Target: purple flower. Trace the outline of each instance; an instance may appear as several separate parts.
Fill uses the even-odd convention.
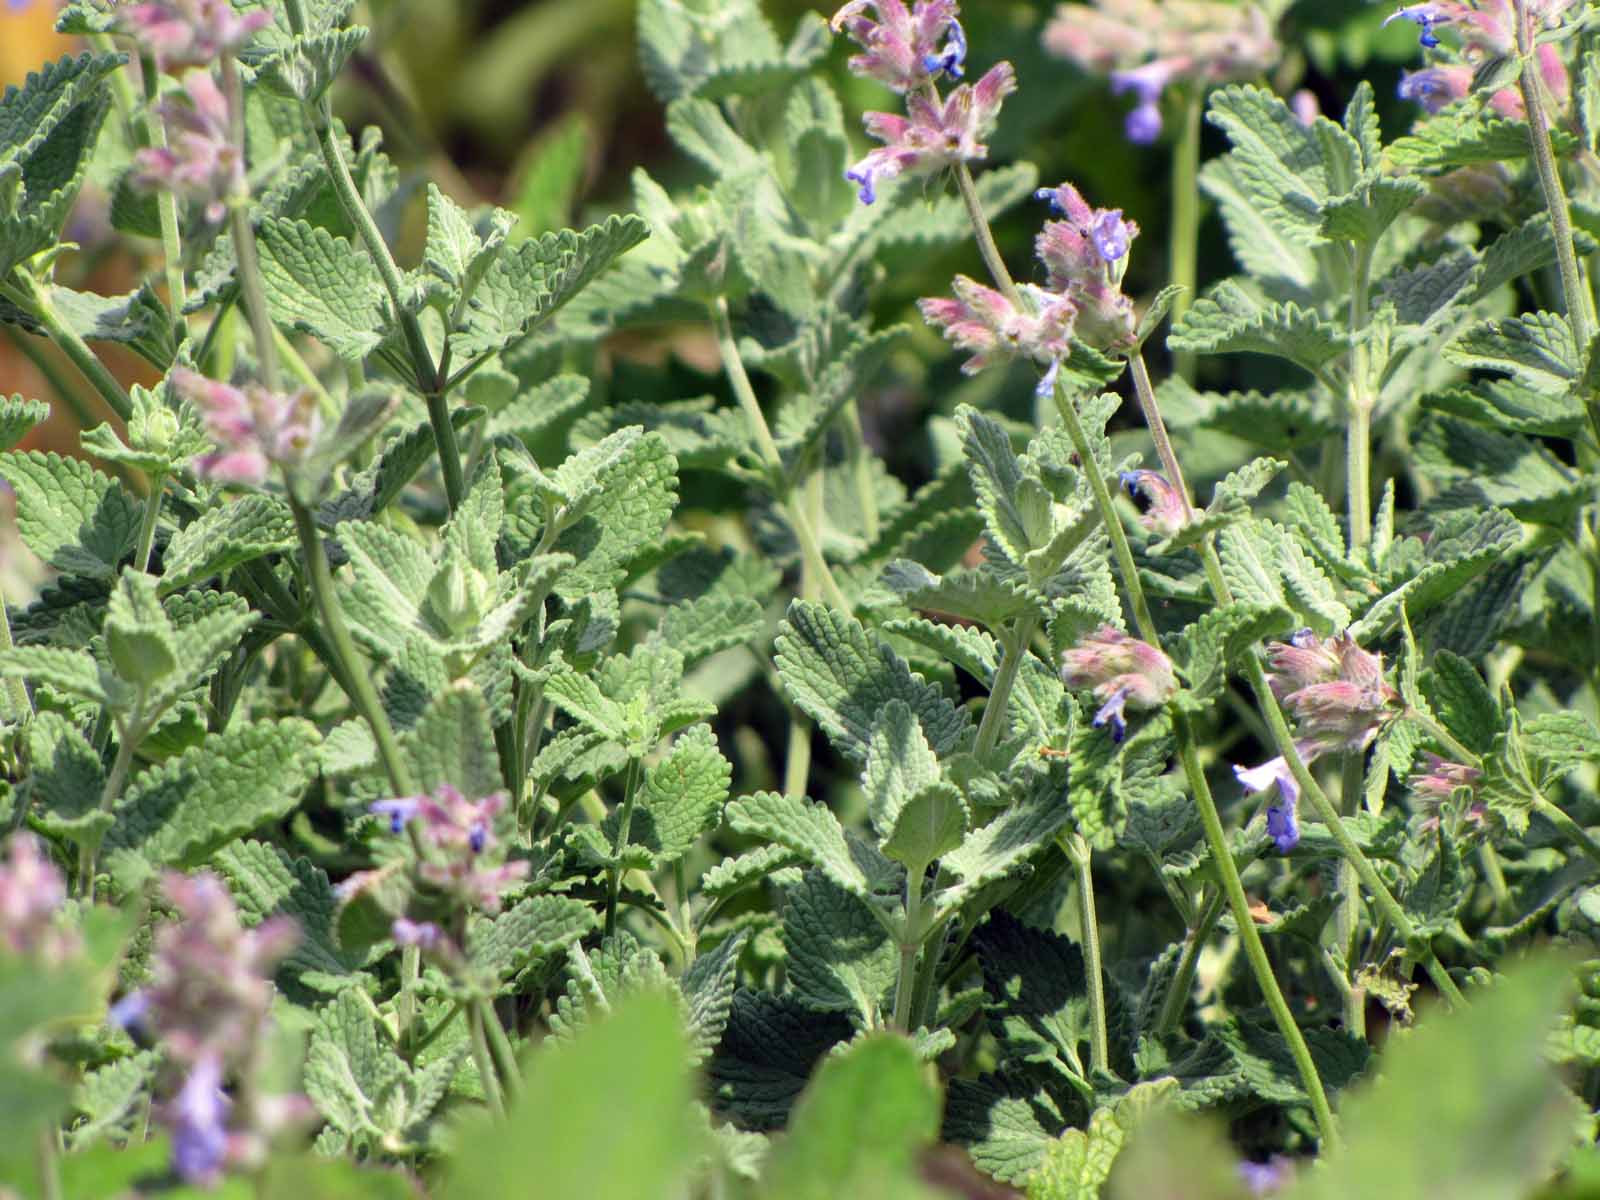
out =
[[[1398,19],[1413,21],[1421,27],[1420,44],[1425,48],[1436,48],[1440,43],[1433,29],[1438,24],[1451,22],[1456,19],[1460,5],[1445,3],[1424,3],[1404,6],[1391,15],[1383,22],[1384,27]]]
[[[902,0],[852,0],[837,11],[830,22],[832,29],[844,32],[864,50],[850,59],[849,70],[860,76],[874,79],[897,92],[910,93],[942,72],[957,80],[961,77],[966,50],[965,38],[957,20],[957,0],[918,0],[909,11]]]
[[[47,856],[39,839],[28,833],[17,833],[11,837],[5,862],[0,867],[0,946],[17,955],[37,955],[47,963],[58,964],[78,951],[82,943],[76,932],[57,924],[57,916],[66,899],[65,882],[61,872]]]
[[[863,115],[867,135],[886,144],[869,152],[844,175],[858,186],[861,203],[874,203],[878,182],[905,174],[927,173],[961,162],[979,161],[987,155],[987,146],[981,141],[995,125],[1003,99],[1017,89],[1012,65],[1002,62],[985,74],[975,85],[961,84],[941,101],[919,92],[908,97],[907,116],[875,111]]]
[[[1177,74],[1189,65],[1186,59],[1159,59],[1129,70],[1115,71],[1111,74],[1111,89],[1114,96],[1132,90],[1138,102],[1125,121],[1125,134],[1131,143],[1147,145],[1153,143],[1164,127],[1159,103],[1163,92]]]
[[[1239,1175],[1253,1195],[1262,1196],[1281,1190],[1294,1179],[1293,1161],[1280,1156],[1275,1156],[1264,1163],[1246,1161],[1239,1163]]]
[[[1252,768],[1235,765],[1233,769],[1236,777],[1248,794],[1263,792],[1274,786],[1278,788],[1279,802],[1267,809],[1267,828],[1280,853],[1288,853],[1297,845],[1300,834],[1297,816],[1299,787],[1283,756],[1279,756]]]
[[[173,1169],[187,1182],[206,1187],[214,1186],[220,1179],[228,1158],[229,1136],[226,1124],[229,1102],[221,1090],[222,1070],[220,1059],[207,1055],[194,1064],[181,1089],[165,1109],[164,1120],[172,1130]]]
[[[395,919],[391,927],[391,937],[400,946],[417,946],[424,950],[433,950],[442,944],[445,939],[444,931],[434,922],[418,922],[403,917]]]
[[[495,857],[499,844],[494,832],[495,818],[505,809],[506,797],[500,792],[477,801],[468,801],[459,790],[445,783],[430,794],[414,799],[426,856],[415,867],[421,880],[469,905],[493,914],[500,910],[502,891],[525,876],[531,867],[527,861],[493,863],[482,860]]]
[[[1071,297],[1079,313],[1074,335],[1095,349],[1114,350],[1130,345],[1136,326],[1132,302],[1122,293],[1120,282],[1132,241],[1140,233],[1136,223],[1123,217],[1121,209],[1093,209],[1072,184],[1064,183],[1057,188],[1041,190],[1037,195],[1048,200],[1063,219],[1046,223],[1036,241],[1036,253],[1048,271],[1049,288]]]
[[[128,994],[111,1006],[108,1012],[108,1023],[125,1030],[130,1030],[143,1025],[151,1008],[149,995],[143,991],[136,991]]]
[[[1125,734],[1125,711],[1130,705],[1139,711],[1159,708],[1178,692],[1173,663],[1161,650],[1107,625],[1062,653],[1061,679],[1070,689],[1093,689],[1094,695],[1103,702],[1093,721],[1094,728],[1110,726],[1113,739],[1120,742]]]
[[[398,834],[403,830],[405,824],[417,817],[421,797],[410,797],[377,801],[369,806],[369,812],[374,815],[387,817],[391,833]]]
[[[209,435],[220,445],[218,451],[198,457],[193,464],[198,475],[218,482],[262,485],[274,463],[291,469],[302,463],[321,430],[321,414],[308,390],[289,394],[273,393],[254,383],[242,389],[207,378],[187,368],[175,368],[170,377],[175,392],[199,409]]]
[[[1399,97],[1422,105],[1429,113],[1436,113],[1449,104],[1465,98],[1470,93],[1473,71],[1467,65],[1453,66],[1437,66],[1404,73],[1397,90]]]
[[[1146,529],[1163,537],[1172,537],[1190,521],[1189,507],[1181,493],[1160,474],[1153,471],[1142,469],[1119,474],[1119,481],[1131,497],[1143,496],[1147,503],[1147,508],[1141,515],[1141,522]]]
[[[257,31],[271,23],[271,14],[263,8],[245,12],[236,11],[230,0],[151,0],[121,8],[118,15],[121,31],[130,36],[147,52],[153,55],[162,70],[194,66],[208,66],[225,53],[233,53],[249,41]]]

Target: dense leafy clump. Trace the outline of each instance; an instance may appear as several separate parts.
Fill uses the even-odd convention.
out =
[[[1280,96],[1306,61],[1335,54],[1314,3],[1109,0],[962,18],[955,0],[859,0],[780,32],[755,0],[639,0],[639,62],[680,162],[632,177],[632,204],[581,229],[543,229],[416,171],[334,116],[334,81],[383,70],[350,0],[66,4],[58,26],[87,44],[0,98],[0,324],[62,354],[57,400],[76,414],[108,409],[71,457],[29,443],[53,406],[29,396],[0,401],[0,471],[16,501],[11,540],[43,565],[1,605],[0,1195],[362,1197],[938,1196],[1009,1186],[1035,1200],[1159,1196],[1581,1196],[1596,1186],[1600,997],[1600,371],[1592,256],[1600,244],[1600,21],[1590,7],[1550,0],[1410,4],[1390,17],[1426,55],[1389,106],[1366,79]],[[1171,214],[1041,175],[1020,153],[1050,135],[1042,72],[991,59],[1029,20],[1038,49],[1132,97],[1129,142],[1175,141]],[[127,295],[99,295],[75,266],[70,219],[106,188],[109,234],[150,265]],[[522,215],[571,210],[574,151],[558,143],[523,180]],[[1199,278],[1202,206],[1223,235],[1237,273]],[[99,355],[111,343],[142,359],[150,386],[124,383]],[[863,157],[846,106],[870,105]]]

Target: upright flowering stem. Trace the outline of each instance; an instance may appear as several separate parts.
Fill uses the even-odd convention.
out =
[[[15,270],[8,281],[0,280],[0,295],[9,292],[23,308],[37,319],[50,337],[96,391],[115,415],[125,422],[132,417],[133,407],[126,391],[79,334],[56,312],[47,287],[26,270]]]
[[[1030,609],[1018,617],[1003,645],[1003,656],[981,718],[975,747],[977,756],[981,759],[986,757],[994,748],[1004,727],[1011,692],[1039,621],[1038,614]]]
[[[732,328],[730,312],[725,298],[719,296],[709,309],[722,362],[735,396],[750,426],[760,454],[799,544],[804,562],[819,583],[829,604],[846,613],[851,612],[851,606],[840,589],[823,555],[816,531],[802,501],[795,499],[792,488],[784,484],[782,458],[745,369]]]
[[[183,267],[177,195],[170,189],[160,189],[155,192],[170,310],[176,322],[183,322],[187,299]],[[159,73],[154,59],[146,54],[140,59],[145,103],[135,127],[135,136],[142,146],[159,149],[167,146],[166,130],[156,106],[159,93]]]
[[[1542,83],[1534,50],[1534,15],[1528,0],[1515,0],[1516,39],[1520,60],[1519,87],[1528,117],[1535,165],[1550,216],[1564,298],[1576,351],[1581,356],[1587,351],[1592,335],[1590,312],[1591,299],[1585,292],[1576,256],[1568,204],[1553,151]],[[1587,411],[1593,432],[1600,439],[1600,396],[1587,396]]]
[[[1344,999],[1344,1019],[1347,1032],[1364,1040],[1366,1036],[1365,990],[1354,985],[1351,972],[1355,964],[1355,941],[1359,926],[1361,904],[1358,881],[1353,863],[1341,857],[1337,870],[1338,905],[1333,920],[1335,943],[1344,963],[1331,965],[1338,973],[1335,983]],[[1341,784],[1341,807],[1343,816],[1354,816],[1362,807],[1364,790],[1364,753],[1350,752],[1343,756]]]
[[[986,267],[997,287],[1013,306],[1021,307],[1021,300],[1015,284],[1001,256],[982,206],[971,171],[964,162],[957,162],[954,167],[956,182],[974,229],[977,245]]]
[[[330,99],[324,94],[309,111],[317,141],[340,205],[352,222],[378,270],[413,363],[418,389],[424,396],[439,457],[450,512],[456,512],[465,494],[463,468],[446,396],[448,377],[434,361],[417,316],[407,305],[404,278],[382,234],[357,189],[333,123]],[[294,33],[305,34],[307,26],[303,0],[286,0],[286,11]]]
[[[905,920],[899,945],[900,956],[891,1026],[896,1030],[909,1035],[915,1031],[915,1021],[913,1001],[916,991],[917,966],[923,940],[928,932],[922,928],[924,918],[922,914],[924,881],[920,876],[915,878],[908,871],[905,883]]]
[[[1222,823],[1198,756],[1192,731],[1184,714],[1173,711],[1173,727],[1187,781],[1201,815],[1210,855],[1227,897],[1258,984],[1295,1061],[1311,1103],[1326,1149],[1331,1149],[1339,1143],[1338,1130],[1307,1044],[1274,976],[1227,842]],[[1072,442],[1087,472],[1133,608],[1139,635],[1153,646],[1160,643],[1127,538],[1069,395],[1059,383],[1054,396]]]
[[[134,560],[135,569],[142,573],[148,571],[164,490],[165,474],[151,477],[150,492],[146,499],[140,527]]]
[[[1057,842],[1074,868],[1078,885],[1079,930],[1089,994],[1091,1070],[1110,1072],[1108,1024],[1104,986],[1103,968],[1093,881],[1091,848],[1078,832],[1058,834]]]
[[[1338,811],[1309,771],[1273,692],[1258,654],[1245,656],[1247,677],[1273,741],[1304,796],[1308,798],[1340,848],[1342,857],[1352,866],[1362,886],[1371,893],[1382,915],[1406,944],[1408,951],[1420,959],[1438,989],[1454,1007],[1465,1006],[1464,998],[1425,938],[1420,938],[1410,920],[1343,823]],[[1202,560],[1214,597],[1219,604],[1231,603],[1234,597],[1225,577],[1213,539],[1207,538],[1200,545]],[[1141,405],[1147,413],[1160,414],[1152,391],[1141,395]],[[1143,391],[1149,387],[1148,372],[1135,370],[1135,385]]]
[[[338,601],[326,556],[313,516],[290,490],[288,498],[306,566],[312,594],[330,647],[350,685],[350,698],[373,733],[380,761],[396,795],[408,795],[415,791],[409,767],[401,753],[392,728],[372,682],[371,673],[361,664]]]
[[[278,364],[272,322],[267,304],[253,227],[250,218],[248,185],[241,170],[239,183],[228,200],[229,221],[235,249],[240,298],[252,331],[261,383],[270,393],[279,391]],[[245,116],[243,88],[237,61],[230,53],[221,59],[222,89],[227,101],[231,143],[243,152],[245,141]]]
[[[1370,479],[1371,417],[1376,399],[1370,392],[1370,355],[1363,335],[1368,323],[1372,250],[1369,244],[1355,247],[1354,278],[1350,310],[1350,334],[1356,341],[1352,349],[1347,395],[1346,468],[1347,507],[1351,551],[1358,553],[1364,552],[1371,539]]]
[[[1135,393],[1168,482],[1174,487],[1181,501],[1186,523],[1194,519],[1194,512],[1192,496],[1157,403],[1153,385],[1141,353],[1135,351],[1130,358],[1130,369],[1135,385]]]
[[[1174,711],[1173,720],[1179,754],[1186,777],[1194,793],[1211,856],[1231,908],[1244,949],[1276,1023],[1287,1042],[1309,1099],[1323,1141],[1323,1153],[1336,1151],[1342,1143],[1339,1130],[1307,1044],[1277,983],[1230,851],[1218,811],[1209,789],[1186,713]]]
[[[1198,179],[1205,94],[1205,87],[1196,81],[1185,88],[1183,125],[1172,169],[1172,191],[1170,261],[1170,282],[1185,289],[1173,300],[1171,316],[1175,321],[1189,309],[1197,286],[1197,260],[1200,212]],[[1194,353],[1181,350],[1173,356],[1174,373],[1192,383],[1194,375]]]
[[[1213,893],[1190,928],[1172,981],[1164,998],[1156,1026],[1157,1036],[1167,1036],[1177,1031],[1182,1020],[1193,985],[1201,951],[1215,928],[1227,899],[1223,891],[1219,889]]]

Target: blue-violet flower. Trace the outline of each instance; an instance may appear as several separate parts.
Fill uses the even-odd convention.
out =
[[[1160,708],[1177,693],[1177,680],[1172,661],[1159,649],[1107,625],[1062,653],[1061,679],[1070,689],[1092,688],[1096,698],[1104,702],[1092,721],[1095,728],[1110,727],[1113,740],[1120,742],[1126,734],[1125,709],[1148,710]]]
[[[912,92],[942,72],[957,81],[962,77],[966,48],[965,38],[956,17],[960,8],[955,0],[918,0],[909,11],[902,0],[852,0],[837,11],[829,23],[836,32],[843,31],[864,50],[849,60],[849,70],[860,76],[873,79],[900,93]]]

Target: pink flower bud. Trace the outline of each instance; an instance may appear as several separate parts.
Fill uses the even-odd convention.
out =
[[[897,92],[911,92],[941,73],[960,80],[965,56],[965,39],[957,18],[957,0],[918,0],[910,11],[901,0],[852,0],[837,11],[829,24],[837,32],[844,32],[865,51],[849,59],[849,70],[861,77],[874,79]]]
[[[1121,741],[1126,731],[1124,712],[1131,705],[1136,711],[1160,708],[1177,693],[1177,680],[1172,662],[1161,650],[1107,625],[1062,653],[1061,679],[1071,689],[1093,689],[1095,697],[1105,702],[1092,721],[1096,729],[1110,724],[1114,740]]]
[[[57,916],[66,899],[66,888],[62,873],[45,854],[43,844],[31,833],[17,833],[10,838],[6,862],[0,866],[0,945],[16,955],[37,956],[50,965],[58,964],[78,951],[81,944],[76,932],[58,925]]]
[[[1148,506],[1139,518],[1146,529],[1163,537],[1172,537],[1188,523],[1189,513],[1183,495],[1159,473],[1142,469],[1120,473],[1119,481],[1131,497],[1143,496]]]
[[[176,393],[199,409],[209,435],[220,445],[218,451],[196,458],[195,469],[199,475],[222,483],[264,484],[272,464],[293,469],[301,464],[323,428],[321,414],[309,391],[288,394],[272,393],[254,383],[242,389],[213,380],[185,368],[175,368],[170,377]]]
[[[226,53],[234,53],[249,41],[257,31],[271,23],[271,14],[263,8],[245,12],[237,11],[229,0],[149,0],[120,9],[117,14],[120,30],[138,42],[142,50],[152,55],[162,71],[193,66],[207,66]]]
[[[158,109],[169,130],[169,146],[140,149],[135,156],[132,183],[144,191],[167,191],[204,205],[207,220],[216,225],[226,216],[227,201],[242,189],[244,181],[243,152],[231,142],[226,102],[209,72],[195,71],[185,78],[185,97],[168,96],[159,103]]]

